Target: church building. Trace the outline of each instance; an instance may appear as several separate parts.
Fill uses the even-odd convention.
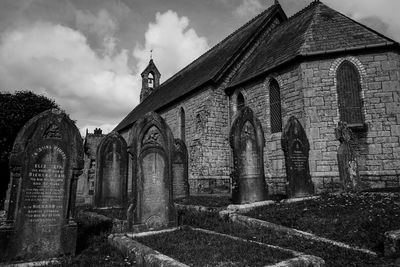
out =
[[[366,188],[400,187],[400,46],[397,42],[349,18],[319,1],[314,1],[302,10],[288,18],[280,4],[276,3],[248,22],[166,81],[160,84],[160,73],[152,59],[142,74],[142,87],[140,102],[118,125],[114,130],[120,133],[128,143],[131,126],[147,113],[153,111],[159,114],[171,128],[174,137],[184,141],[188,149],[190,194],[231,194],[235,163],[231,137],[233,124],[242,110],[250,110],[261,124],[258,131],[266,142],[256,143],[261,146],[263,171],[269,195],[286,194],[294,181],[287,179],[287,165],[282,139],[290,118],[295,117],[305,131],[307,142],[308,169],[314,193],[333,191],[340,187],[338,152],[339,142],[334,132],[340,122],[346,122],[353,134],[352,145],[357,156],[357,171],[360,179]]]

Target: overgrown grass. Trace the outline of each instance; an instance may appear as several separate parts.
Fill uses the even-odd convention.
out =
[[[225,207],[231,204],[231,202],[230,197],[224,196],[190,196],[188,197],[175,200],[175,202],[179,204],[190,205],[195,205],[209,207]]]
[[[335,240],[373,250],[379,253],[383,253],[384,249],[384,233],[387,231],[400,229],[400,194],[382,194],[364,193],[356,194],[347,193],[338,195],[324,195],[317,199],[294,203],[286,203],[267,206],[258,208],[245,215],[294,228]]]
[[[217,213],[201,213],[185,210],[187,211],[180,211],[180,224],[184,224],[207,229],[236,236],[247,239],[288,248],[308,254],[318,256],[322,258],[326,261],[326,266],[335,267],[349,266],[356,267],[383,267],[396,266],[391,259],[378,258],[362,253],[326,244],[321,242],[311,241],[300,237],[292,236],[285,234],[262,228],[240,226],[220,218]]]
[[[292,254],[252,243],[233,240],[229,238],[216,235],[188,229],[184,229],[176,231],[144,237],[138,238],[138,241],[162,253],[190,266],[264,266],[267,264],[273,264],[294,257]]]
[[[135,263],[128,258],[123,256],[120,251],[113,247],[107,242],[107,238],[108,234],[104,233],[96,236],[89,237],[86,241],[89,246],[81,250],[76,256],[72,257],[71,256],[60,258],[60,264],[48,265],[51,266],[57,266],[68,267],[72,266],[81,267],[95,267],[102,266],[106,267],[119,266],[134,266]]]
[[[107,241],[107,237],[112,227],[112,220],[103,221],[99,221],[88,216],[80,215],[76,219],[78,225],[77,252],[75,256],[66,256],[60,259],[60,264],[53,264],[48,266],[77,266],[86,266],[93,267],[102,266],[106,267],[117,266],[134,266],[134,262],[131,261],[118,250],[111,246]]]

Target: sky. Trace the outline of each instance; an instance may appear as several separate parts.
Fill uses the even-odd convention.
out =
[[[273,0],[75,0],[0,0],[0,92],[9,92],[29,90],[53,99],[74,120],[83,135],[88,128],[91,133],[95,127],[101,127],[104,133],[108,133],[138,104],[141,87],[141,79],[140,74],[149,63],[151,49],[153,59],[161,74],[161,82],[163,82],[273,3]],[[400,38],[400,0],[323,0],[325,4],[399,42]],[[283,8],[289,17],[307,5],[313,0],[279,0]]]

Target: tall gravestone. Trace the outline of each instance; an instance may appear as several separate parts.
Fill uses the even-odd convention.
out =
[[[234,160],[234,170],[232,184],[232,196],[233,202],[237,204],[245,203],[249,203],[266,200],[268,193],[267,186],[265,181],[264,172],[263,150],[265,143],[264,135],[260,121],[255,116],[249,107],[244,107],[237,114],[233,122],[230,133],[230,144],[233,150]]]
[[[112,132],[104,137],[100,143],[97,150],[96,157],[97,167],[96,174],[95,207],[123,207],[126,205],[127,197],[127,175],[128,159],[127,144],[121,135],[116,132]]]
[[[281,142],[285,157],[285,161],[288,183],[288,193],[290,197],[302,197],[314,194],[314,186],[311,179],[308,160],[310,147],[309,142],[304,129],[299,121],[293,116],[289,118],[283,133]]]
[[[189,197],[188,167],[188,155],[187,148],[183,140],[179,139],[174,139],[174,146],[172,164],[173,189],[173,195],[174,199],[181,198]]]
[[[128,210],[128,221],[130,229],[134,231],[142,231],[152,229],[157,229],[174,225],[176,224],[176,213],[173,202],[172,179],[172,154],[174,143],[173,135],[170,129],[163,119],[157,113],[149,112],[141,119],[136,122],[130,131],[128,151],[132,158],[132,174],[133,202]]]
[[[6,224],[0,227],[0,260],[35,260],[55,257],[65,254],[75,254],[77,231],[77,225],[74,221],[74,212],[77,180],[83,166],[83,153],[82,140],[79,131],[72,120],[64,113],[56,109],[52,109],[39,114],[29,121],[20,131],[15,141],[10,159],[11,178],[8,195],[6,209],[7,213]]]
[[[336,138],[340,143],[337,154],[338,161],[339,167],[339,175],[343,190],[348,191],[356,190],[360,189],[359,173],[358,169],[358,165],[355,151],[351,148],[352,131],[348,127],[346,122],[342,122],[340,121],[337,128],[335,130],[335,134]]]

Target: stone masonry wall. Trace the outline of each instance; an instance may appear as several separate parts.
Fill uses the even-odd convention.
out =
[[[264,149],[264,169],[270,194],[286,194],[286,175],[284,155],[281,145],[281,140],[282,132],[275,133],[271,133],[270,120],[269,87],[271,79],[275,79],[278,82],[281,94],[281,107],[283,130],[286,123],[291,116],[296,116],[300,121],[304,120],[302,87],[301,76],[299,65],[268,75],[265,79],[255,81],[251,84],[237,88],[230,99],[231,119],[232,120],[237,111],[237,94],[242,93],[245,99],[245,104],[251,108],[261,122],[263,129],[266,142]]]
[[[164,118],[171,129],[175,138],[181,138],[181,126],[180,111],[182,107],[185,112],[185,142],[188,148],[189,174],[190,194],[230,194],[230,160],[229,151],[226,151],[228,134],[225,134],[225,130],[228,119],[224,112],[215,112],[216,108],[224,105],[224,101],[219,100],[220,98],[216,97],[213,88],[207,87],[198,93],[176,104],[161,112],[161,116]]]
[[[317,192],[327,189],[335,189],[338,179],[337,149],[340,143],[335,139],[334,130],[339,120],[339,115],[336,82],[336,70],[344,60],[348,60],[355,65],[360,74],[362,91],[361,96],[364,104],[363,111],[368,131],[355,134],[356,150],[359,155],[358,159],[361,179],[370,187],[383,187],[400,186],[400,73],[399,54],[390,52],[365,55],[347,56],[325,60],[318,60],[301,64],[303,78],[304,98],[306,119],[305,128],[310,141],[310,170]]]

